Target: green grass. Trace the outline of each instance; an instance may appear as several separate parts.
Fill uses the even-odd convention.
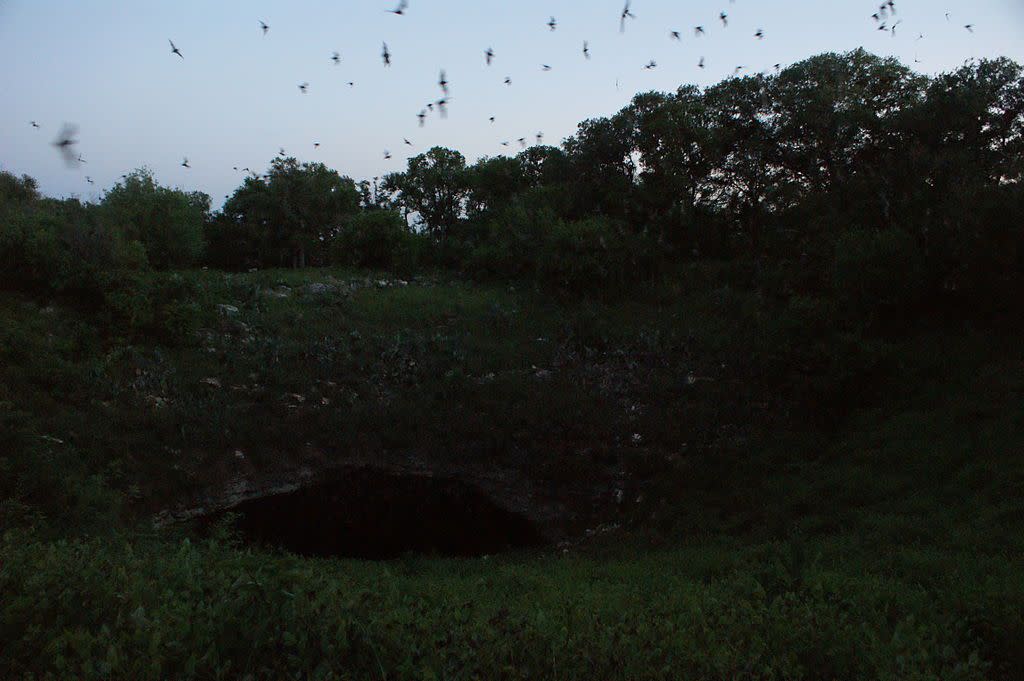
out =
[[[151,289],[186,291],[155,306],[154,320],[136,328],[69,304],[0,292],[0,662],[0,678],[381,678],[1014,679],[1024,667],[1024,532],[1024,354],[1014,333],[976,326],[880,336],[835,328],[837,311],[824,301],[769,298],[695,267],[670,287],[604,301],[559,300],[529,289],[475,285],[436,276],[380,289],[377,274],[345,271],[153,274]],[[367,453],[511,466],[544,485],[626,476],[626,502],[603,517],[621,526],[567,547],[465,560],[413,557],[385,562],[304,559],[237,545],[225,532],[203,540],[180,528],[153,532],[150,513],[237,472],[233,451],[240,448],[258,471],[300,459],[307,444],[332,456]],[[306,285],[326,281],[338,289],[314,295]],[[218,314],[217,304],[236,305],[237,317]],[[292,287],[286,298],[266,294],[281,285]]]
[[[258,553],[211,542],[124,540],[35,543],[23,536],[9,536],[3,547],[0,587],[9,595],[0,617],[0,670],[7,679],[32,670],[70,678],[318,678],[544,678],[577,679],[774,678],[953,679],[1010,678],[1022,660],[1016,643],[1023,632],[1021,559],[866,545],[854,538],[757,544],[723,540],[693,543],[675,549],[631,552],[624,546],[602,555],[523,555],[467,560],[413,558],[386,563],[302,559]]]

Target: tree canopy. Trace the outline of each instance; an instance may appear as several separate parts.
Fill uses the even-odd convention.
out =
[[[896,60],[857,51],[817,55],[772,73],[730,78],[705,89],[683,84],[673,92],[641,92],[617,113],[584,121],[559,146],[534,145],[513,156],[484,157],[470,164],[459,151],[438,146],[408,159],[405,170],[358,184],[324,165],[278,156],[263,175],[249,175],[217,214],[210,215],[207,196],[159,186],[146,169],[134,172],[105,196],[98,214],[67,202],[59,209],[92,227],[54,238],[59,242],[96,251],[93,234],[119,243],[106,252],[130,254],[124,262],[141,261],[127,246],[141,243],[148,263],[159,268],[186,267],[201,261],[228,268],[356,263],[409,267],[413,257],[425,265],[451,267],[476,276],[526,276],[587,289],[585,272],[593,273],[592,292],[690,258],[745,258],[782,268],[785,291],[818,292],[844,283],[874,292],[878,282],[854,282],[854,273],[880,273],[886,257],[916,264],[902,269],[923,281],[906,291],[961,290],[978,286],[991,293],[1022,277],[1020,208],[1024,203],[1024,68],[1008,59],[974,61],[934,78],[918,74]],[[33,180],[4,174],[0,194],[6,204],[40,202]]]
[[[407,171],[386,175],[382,186],[384,190],[397,195],[397,203],[407,211],[416,213],[426,230],[432,234],[441,236],[463,216],[469,194],[470,185],[464,156],[457,151],[435,146],[427,152],[409,159]]]
[[[138,241],[144,246],[150,264],[158,268],[183,268],[196,264],[202,255],[204,246],[203,230],[210,208],[210,198],[201,192],[188,192],[160,186],[148,169],[142,168],[132,172],[105,194],[101,202],[101,219],[110,229],[119,230],[128,241]]]
[[[344,217],[359,209],[360,194],[354,181],[319,163],[300,163],[294,158],[279,157],[274,159],[266,175],[247,177],[243,184],[226,202],[223,211],[226,220],[242,228],[259,247],[264,259],[290,262],[293,266],[305,266],[312,251],[324,251],[327,242],[338,229]]]

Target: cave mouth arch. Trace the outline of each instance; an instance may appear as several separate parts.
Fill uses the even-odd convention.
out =
[[[479,489],[456,479],[359,469],[292,491],[249,500],[207,518],[206,522],[227,518],[242,542],[285,550],[302,556],[371,559],[391,559],[410,553],[443,556],[472,557],[543,545],[545,541],[542,533],[528,518],[501,507]]]

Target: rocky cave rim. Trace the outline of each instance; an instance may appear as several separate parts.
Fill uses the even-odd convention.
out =
[[[481,486],[457,476],[439,476],[435,474],[363,467],[340,471],[266,494],[252,496],[228,506],[196,514],[189,521],[203,532],[224,524],[240,542],[312,557],[332,557],[377,560],[389,560],[412,554],[439,557],[477,557],[510,551],[540,548],[552,543],[550,533],[527,510],[511,508]]]

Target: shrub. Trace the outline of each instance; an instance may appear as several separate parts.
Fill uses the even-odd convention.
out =
[[[97,223],[92,208],[71,200],[61,202],[49,201],[8,205],[0,211],[0,274],[8,286],[88,296],[98,288],[97,274],[103,271],[144,269],[147,265],[146,253],[140,243],[128,240],[118,231]]]
[[[209,265],[220,269],[241,271],[260,266],[262,259],[261,255],[262,237],[250,223],[235,221],[219,213],[216,218],[207,224],[205,232],[206,251],[205,262]]]
[[[67,254],[61,246],[58,236],[58,226],[52,218],[32,209],[10,207],[0,212],[0,269],[7,285],[17,287],[54,280],[62,275],[71,265]]]
[[[178,273],[161,273],[120,270],[104,272],[99,275],[102,298],[103,327],[113,336],[124,339],[145,336],[179,344],[187,343],[199,328],[201,317],[201,292],[193,279]]]
[[[36,201],[39,197],[37,181],[28,175],[24,175],[20,178],[6,171],[0,171],[0,206],[10,202],[22,203]]]
[[[975,312],[1019,309],[1024,280],[1024,226],[1021,216],[1024,206],[1024,188],[1012,185],[1001,187],[962,186],[960,193],[945,198],[943,207],[934,211],[942,218],[907,227],[922,231],[922,241],[926,245],[928,266],[944,290],[956,292]]]
[[[498,212],[485,223],[474,240],[466,261],[462,265],[472,274],[478,276],[533,276],[537,268],[537,257],[548,232],[559,220],[555,211],[544,201],[532,201],[530,197],[524,197],[514,201],[506,208]]]
[[[66,534],[71,527],[85,528],[108,520],[110,511],[119,504],[119,495],[98,475],[89,475],[81,453],[65,443],[42,439],[32,433],[27,424],[33,424],[33,415],[16,409],[13,403],[0,400],[0,528],[8,529],[20,526],[44,527],[52,533]],[[0,354],[5,354],[3,346],[9,339],[0,339]]]
[[[417,244],[400,214],[387,210],[371,210],[358,213],[347,219],[330,243],[330,262],[334,264],[387,269],[399,266],[408,267],[415,264]]]
[[[105,195],[101,204],[103,223],[110,228],[122,231],[129,240],[137,240],[144,245],[150,264],[159,269],[190,267],[198,262],[204,247],[203,231],[209,206],[209,198],[199,193],[190,194],[158,185],[149,170],[141,169],[135,171]]]
[[[911,235],[899,230],[852,230],[844,233],[836,240],[833,267],[833,285],[837,298],[855,314],[872,318],[883,312],[903,310],[920,299],[927,285],[922,253]]]
[[[637,280],[650,273],[652,262],[650,245],[643,237],[625,234],[616,224],[605,218],[596,217],[569,223],[555,223],[539,252],[537,274],[541,283],[574,292],[603,290]]]

